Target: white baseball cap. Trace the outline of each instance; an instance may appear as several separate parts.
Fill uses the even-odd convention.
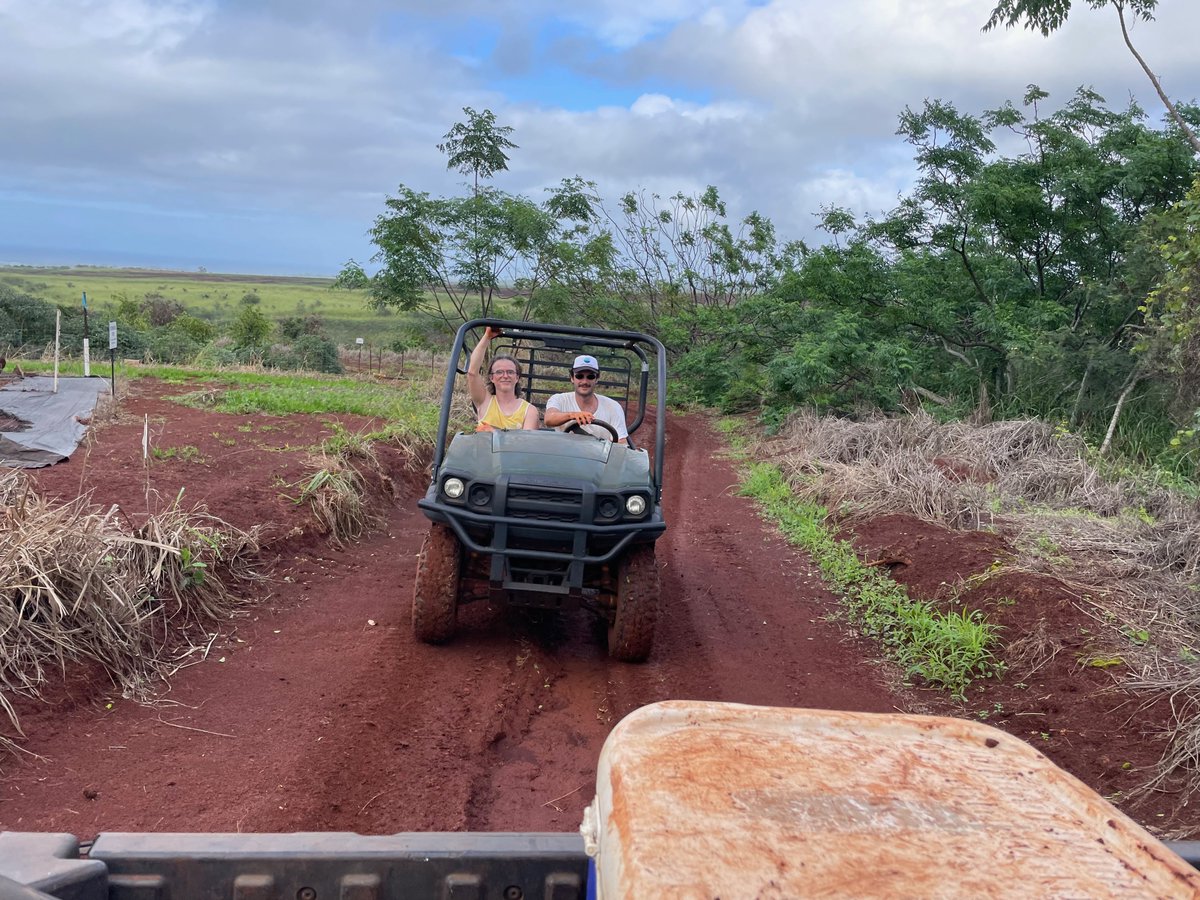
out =
[[[599,364],[595,357],[590,355],[580,355],[576,357],[572,366],[572,372],[581,369],[589,369],[598,373],[601,370]]]

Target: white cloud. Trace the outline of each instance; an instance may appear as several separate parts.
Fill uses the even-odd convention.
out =
[[[329,243],[334,266],[350,253],[366,258],[363,233],[398,183],[439,195],[457,190],[461,176],[448,172],[435,146],[465,106],[493,109],[520,145],[498,186],[533,196],[571,174],[595,179],[611,196],[640,186],[667,195],[717,185],[736,216],[757,208],[775,221],[782,237],[812,237],[813,214],[825,203],[878,213],[912,182],[911,156],[895,134],[899,111],[936,96],[974,114],[1021,96],[1031,81],[1043,85],[1059,104],[1079,85],[1093,85],[1119,108],[1133,92],[1157,120],[1161,111],[1147,80],[1122,43],[1114,14],[1077,3],[1065,28],[1049,39],[1020,30],[982,32],[987,0],[772,0],[757,4],[742,0],[586,0],[582,2],[467,0],[346,0],[338,5],[316,0],[58,0],[54,3],[0,0],[0,203],[19,188],[23,211],[77,200],[92,208],[161,209],[164,222],[178,213],[210,216],[217,232],[225,218],[266,210],[315,244]],[[1174,96],[1188,100],[1200,94],[1200,64],[1182,35],[1200,33],[1200,3],[1163,0],[1155,23],[1137,23],[1133,38]],[[0,228],[0,245],[17,242],[23,224]],[[542,92],[534,78],[548,62],[555,65]],[[577,99],[566,110],[554,101],[574,88]]]
[[[89,48],[101,43],[118,46],[124,50],[134,49],[152,52],[166,51],[176,46],[212,14],[214,7],[210,2],[190,0],[63,0],[50,4],[37,4],[13,0],[0,0],[0,18],[11,35],[31,49],[48,50]]]

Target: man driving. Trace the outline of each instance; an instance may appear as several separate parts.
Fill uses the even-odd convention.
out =
[[[547,426],[565,430],[575,425],[598,437],[611,440],[615,432],[617,443],[627,444],[628,433],[624,413],[617,402],[596,392],[596,387],[599,381],[600,366],[595,357],[587,354],[576,356],[570,372],[574,391],[553,395],[547,400],[544,421]],[[597,423],[605,423],[611,427],[612,432]]]

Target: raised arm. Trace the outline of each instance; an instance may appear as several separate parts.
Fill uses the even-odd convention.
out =
[[[487,349],[492,339],[501,335],[502,330],[489,326],[480,340],[474,348],[470,356],[467,369],[467,385],[469,395],[477,410],[481,408],[488,395],[486,378],[481,372]]]

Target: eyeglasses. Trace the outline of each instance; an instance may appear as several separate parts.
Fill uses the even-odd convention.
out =
[[[594,380],[598,378],[598,373],[587,371],[581,371],[573,373],[573,374],[576,379],[583,380]]]
[[[490,373],[493,377],[501,376],[502,377],[518,377],[518,372],[514,369],[506,369],[504,370],[495,370]]]

